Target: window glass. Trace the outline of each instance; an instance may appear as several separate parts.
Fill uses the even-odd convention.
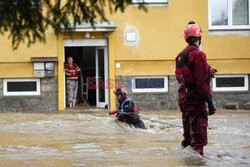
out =
[[[136,83],[135,81],[136,85],[135,83],[137,89],[141,89],[156,88],[160,89],[164,88],[164,78],[137,78],[135,79]]]
[[[30,82],[7,82],[7,91],[10,92],[27,92],[32,91],[30,92],[37,91],[37,83],[36,81],[32,81]]]
[[[211,0],[211,13],[212,21],[212,25],[228,25],[228,0]]]
[[[244,87],[245,85],[245,81],[244,79],[246,78],[242,77],[231,77],[219,78],[220,77],[216,78],[216,87]]]
[[[104,49],[98,49],[98,66],[99,72],[98,70],[99,80],[99,90],[98,88],[99,94],[99,102],[105,102],[105,88],[104,90],[105,84],[104,85],[105,79],[105,72],[104,74],[105,69],[104,56]]]
[[[233,14],[232,12],[233,20],[233,25],[249,25],[249,7],[248,2],[249,4],[248,0],[233,0]]]

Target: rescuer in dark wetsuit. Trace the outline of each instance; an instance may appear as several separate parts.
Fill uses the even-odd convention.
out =
[[[118,109],[110,111],[109,112],[110,116],[112,114],[116,114],[116,116],[119,121],[127,123],[135,126],[135,128],[146,129],[146,128],[143,122],[139,117],[138,113],[138,109],[135,103],[131,99],[127,97],[127,93],[125,89],[121,88],[119,88],[115,90],[114,93],[117,97],[119,104]]]
[[[208,103],[209,115],[213,115],[216,109],[213,104],[211,92],[210,87],[211,73],[210,68],[207,62],[205,53],[198,49],[201,43],[201,28],[193,22],[189,22],[189,24],[185,27],[184,32],[184,37],[188,45],[176,58],[176,77],[180,86],[178,93],[178,101],[182,115],[183,127],[184,131],[182,145],[184,147],[190,146],[201,155],[203,155],[203,148],[207,143],[207,135],[208,117],[208,113],[206,107],[206,102]]]

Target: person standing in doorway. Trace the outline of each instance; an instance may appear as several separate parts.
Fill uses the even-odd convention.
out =
[[[184,131],[182,145],[184,147],[190,146],[201,155],[203,155],[203,148],[207,143],[207,137],[208,115],[214,114],[216,109],[213,104],[211,91],[210,88],[210,82],[211,78],[210,71],[210,67],[208,66],[205,53],[199,50],[199,46],[201,45],[201,29],[196,23],[192,21],[184,28],[184,37],[188,45],[176,58],[176,78],[180,86],[178,93],[178,101],[182,115],[182,119]],[[206,106],[206,102],[208,103],[209,113],[207,111]]]
[[[75,107],[76,103],[77,92],[78,88],[78,74],[80,71],[80,67],[79,69],[78,65],[73,63],[73,59],[72,57],[68,57],[67,60],[67,64],[65,66],[66,81],[67,85],[67,91],[68,101],[69,107]]]

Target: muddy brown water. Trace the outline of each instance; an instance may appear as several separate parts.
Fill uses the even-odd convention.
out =
[[[27,167],[40,166],[113,166],[121,167],[130,166],[144,167],[149,166],[157,167],[164,166],[250,166],[250,112],[230,113],[219,113],[209,118],[209,128],[208,130],[209,142],[205,149],[206,158],[201,158],[189,148],[181,149],[180,144],[182,137],[182,129],[145,120],[148,130],[139,130],[125,124],[117,122],[113,116],[108,116],[107,111],[97,110],[83,110],[79,108],[75,110],[60,112],[40,113],[6,113],[0,112],[0,167],[13,166],[23,166]],[[175,124],[181,125],[181,119],[179,111],[174,111],[170,112],[147,112],[140,114],[144,117],[155,120],[164,121]]]

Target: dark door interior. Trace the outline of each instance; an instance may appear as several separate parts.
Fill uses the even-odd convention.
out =
[[[96,73],[95,62],[95,47],[65,47],[65,63],[67,62],[67,58],[71,56],[76,64],[80,67],[81,71],[78,76],[79,76],[78,96],[77,101],[80,104],[82,102],[81,100],[84,95],[84,99],[85,98],[89,105],[94,106],[96,105],[96,90],[94,89],[87,89],[87,78],[90,77],[95,77]]]

